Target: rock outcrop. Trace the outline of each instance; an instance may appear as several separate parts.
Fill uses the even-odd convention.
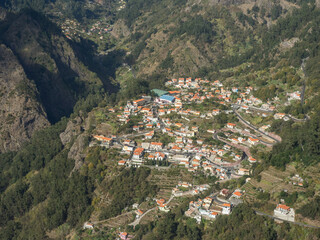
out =
[[[69,121],[65,130],[65,131],[60,134],[60,138],[63,145],[66,145],[72,141],[74,137],[78,135],[83,131],[83,126],[82,128],[83,119],[79,116],[74,119]]]
[[[0,21],[5,19],[6,18],[6,14],[7,14],[5,10],[6,9],[4,9],[0,7]]]
[[[65,131],[60,134],[60,139],[64,146],[65,145],[71,144],[70,149],[68,154],[68,158],[75,160],[75,164],[74,169],[75,170],[79,169],[82,165],[84,161],[85,156],[85,152],[84,151],[88,144],[89,135],[88,134],[87,129],[88,131],[90,125],[89,122],[89,118],[84,119],[84,118],[80,116],[68,121]]]
[[[46,112],[41,104],[38,100],[39,95],[38,94],[37,89],[34,83],[28,79],[23,69],[18,60],[10,49],[4,45],[0,43],[0,136],[1,134],[0,143],[0,152],[15,151],[19,149],[23,143],[27,141],[32,135],[34,131],[44,128],[50,124],[47,118]]]

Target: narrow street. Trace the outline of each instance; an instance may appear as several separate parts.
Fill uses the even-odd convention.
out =
[[[280,140],[258,129],[250,123],[248,122],[244,119],[242,117],[236,110],[233,106],[233,111],[236,115],[240,121],[248,127],[261,134],[273,140],[277,143],[280,143]]]

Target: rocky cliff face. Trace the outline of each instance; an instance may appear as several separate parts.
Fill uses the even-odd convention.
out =
[[[9,150],[14,151],[19,149],[23,143],[31,137],[33,132],[49,125],[49,121],[47,120],[47,116],[42,105],[38,101],[39,96],[35,85],[27,77],[20,63],[11,50],[1,43],[0,48],[0,137],[0,152],[9,151]]]
[[[9,14],[5,19],[6,13],[0,13],[0,61],[0,152],[18,150],[21,145],[30,138],[33,132],[58,121],[64,116],[68,116],[73,111],[73,107],[80,98],[84,98],[91,93],[101,93],[101,89],[105,86],[95,72],[90,71],[86,65],[81,62],[82,56],[81,47],[74,48],[73,43],[67,40],[61,33],[58,27],[47,20],[44,16],[32,11],[26,11],[15,16]]]
[[[89,136],[88,131],[90,127],[90,117],[85,118],[81,116],[79,116],[69,121],[65,130],[65,131],[60,134],[60,138],[63,145],[70,145],[70,149],[68,153],[68,158],[76,160],[75,161],[75,165],[73,170],[78,170],[82,165],[84,161],[85,155],[84,151],[87,145],[87,140],[88,142]]]
[[[5,19],[6,17],[6,11],[4,9],[0,7],[0,21]]]
[[[3,34],[3,40],[12,50],[19,60],[29,79],[34,80],[40,96],[41,101],[51,122],[56,122],[62,117],[71,113],[78,97],[85,94],[89,89],[90,84],[102,86],[101,81],[92,74],[78,59],[74,51],[66,39],[62,36],[57,27],[42,16],[34,12],[29,12],[18,15],[15,19],[9,23],[9,26]]]

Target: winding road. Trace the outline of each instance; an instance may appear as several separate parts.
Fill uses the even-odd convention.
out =
[[[256,214],[268,217],[273,219],[278,220],[284,221],[289,223],[298,225],[303,227],[307,227],[311,228],[320,229],[320,227],[318,226],[311,225],[298,222],[294,222],[286,220],[276,217],[273,216],[256,210],[254,210]]]
[[[270,110],[259,108],[252,106],[248,106],[248,108],[252,110],[264,112],[269,113],[273,113],[273,110]],[[233,106],[239,107],[243,106],[238,104],[233,104]]]
[[[148,210],[144,213],[138,218],[137,218],[131,223],[127,225],[132,226],[135,228],[135,226],[139,224],[142,218],[150,212],[156,209],[157,208],[159,207],[157,206]],[[174,197],[174,195],[172,195],[166,204],[166,205],[170,203]]]
[[[304,119],[300,119],[296,118],[293,116],[288,114],[287,116],[291,119],[296,122],[304,122],[310,119],[310,118],[307,114]]]
[[[262,131],[258,129],[250,123],[248,122],[244,119],[242,117],[236,110],[233,106],[233,111],[236,115],[240,121],[250,128],[273,140],[278,143],[280,143],[280,140],[277,139]]]

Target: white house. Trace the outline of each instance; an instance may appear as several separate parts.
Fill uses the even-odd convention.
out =
[[[295,213],[294,209],[290,208],[290,207],[283,204],[278,204],[276,208],[275,210],[274,208],[274,216],[281,219],[294,222],[295,220]]]
[[[258,161],[254,158],[250,156],[248,159],[249,162],[252,163],[252,164],[257,162]]]
[[[249,143],[254,146],[255,144],[256,146],[259,142],[259,139],[255,139],[250,137],[248,139],[248,143]]]
[[[245,175],[249,175],[249,170],[248,169],[240,168],[238,171],[238,175],[242,175],[241,176]]]
[[[125,160],[120,160],[118,163],[119,166],[125,166],[126,162]]]
[[[227,123],[227,128],[233,129],[236,125],[237,124],[231,123]]]
[[[229,203],[224,203],[222,206],[222,214],[225,215],[229,215],[231,212],[231,204]]]
[[[150,149],[155,150],[161,150],[163,146],[163,144],[159,142],[152,142],[150,145]]]

